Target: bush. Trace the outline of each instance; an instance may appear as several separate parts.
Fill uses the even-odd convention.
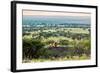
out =
[[[41,54],[40,55],[38,51],[44,47],[44,45],[40,40],[34,39],[25,39],[24,37],[23,42],[23,59],[27,58],[30,59],[34,58],[38,58]]]
[[[67,40],[60,40],[60,44],[62,45],[66,45],[66,47],[69,43],[69,41]]]

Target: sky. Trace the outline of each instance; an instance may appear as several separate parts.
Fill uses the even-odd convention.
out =
[[[74,12],[62,12],[50,11],[36,11],[32,10],[34,11],[30,10],[23,10],[23,15],[28,16],[81,16],[88,17],[92,14],[88,13],[87,13],[77,12],[78,13]]]

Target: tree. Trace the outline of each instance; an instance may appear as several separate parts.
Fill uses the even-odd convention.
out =
[[[60,40],[60,44],[62,45],[66,45],[66,47],[69,43],[69,41],[67,40]]]
[[[44,45],[40,40],[34,39],[28,39],[24,38],[23,41],[23,59],[27,58],[30,59],[34,58],[38,58],[40,55],[38,51],[44,47]]]

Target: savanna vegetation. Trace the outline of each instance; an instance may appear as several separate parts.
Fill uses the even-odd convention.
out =
[[[56,61],[73,60],[83,60],[90,59],[91,53],[91,45],[90,28],[88,27],[83,28],[81,27],[74,28],[62,27],[58,27],[54,26],[56,27],[37,27],[33,28],[23,27],[23,40],[22,38],[23,42],[23,63],[32,62],[37,62],[52,61]]]

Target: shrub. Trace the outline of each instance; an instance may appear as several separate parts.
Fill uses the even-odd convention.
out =
[[[38,58],[41,54],[38,53],[38,51],[44,47],[44,45],[40,40],[34,39],[28,39],[24,38],[23,41],[23,59],[27,58],[31,59],[34,58]]]

